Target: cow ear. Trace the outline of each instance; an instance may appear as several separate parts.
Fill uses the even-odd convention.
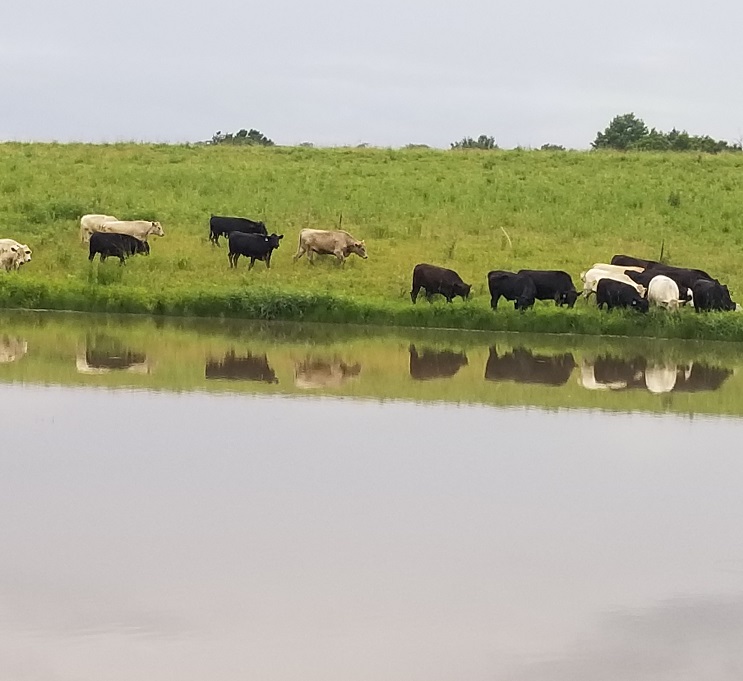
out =
[[[10,250],[15,253],[16,252],[18,251],[18,247],[14,246],[11,246]]]
[[[280,235],[279,234],[278,239],[283,239],[284,237],[283,233],[282,235]]]

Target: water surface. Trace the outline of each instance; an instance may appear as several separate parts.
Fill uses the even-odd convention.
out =
[[[4,428],[0,465],[0,679],[89,680],[305,679],[340,680],[738,679],[743,669],[743,545],[739,542],[743,469],[736,346],[512,336],[259,325],[167,323],[109,317],[10,315],[0,330],[0,391]]]

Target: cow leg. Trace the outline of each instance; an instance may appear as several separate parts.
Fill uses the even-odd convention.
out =
[[[255,263],[255,258],[253,257],[250,258],[250,263],[248,267],[249,272],[253,267]]]
[[[270,265],[271,253],[268,253],[265,259],[265,262],[267,269],[270,269]]]
[[[491,299],[491,307],[493,310],[497,310],[497,305],[500,298],[500,294],[496,296],[492,296]]]
[[[417,299],[417,297],[421,287],[419,286],[414,286],[411,291],[410,294],[411,299],[413,304],[415,304]]]
[[[293,262],[295,262],[302,257],[305,253],[306,252],[304,248],[300,245],[297,252],[293,257]],[[308,261],[309,259],[309,254],[308,256]]]

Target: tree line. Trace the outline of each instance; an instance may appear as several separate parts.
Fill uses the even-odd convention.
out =
[[[643,120],[631,113],[626,113],[613,118],[603,132],[598,132],[590,147],[595,150],[605,149],[623,151],[689,151],[716,154],[722,152],[742,152],[741,141],[733,143],[722,140],[716,140],[707,135],[691,135],[685,130],[680,131],[674,128],[669,132],[663,132],[654,128],[649,129]],[[223,133],[218,130],[206,144],[211,145],[235,145],[274,146],[275,142],[256,129],[241,129],[236,133]],[[482,134],[476,138],[465,137],[450,144],[450,150],[478,149],[483,150],[499,150],[495,137]],[[565,146],[547,143],[538,148],[543,151],[565,151]],[[428,148],[426,144],[409,144],[405,148]],[[304,142],[300,146],[312,147],[312,143]],[[368,147],[366,143],[358,147]]]

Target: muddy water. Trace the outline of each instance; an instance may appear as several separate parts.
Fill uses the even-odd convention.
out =
[[[743,547],[740,537],[743,422],[736,346],[365,330],[195,323],[71,316],[7,315],[0,329],[0,398],[3,426],[0,472],[0,679],[126,680],[215,679],[452,679],[739,679],[743,663]]]

